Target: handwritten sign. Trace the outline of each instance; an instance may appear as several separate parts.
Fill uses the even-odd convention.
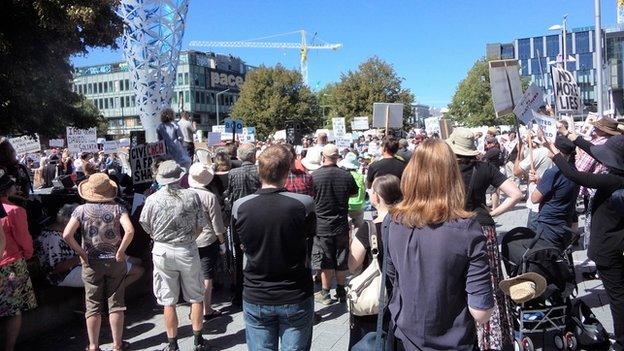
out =
[[[36,152],[41,150],[41,146],[38,134],[32,135],[34,136],[29,135],[19,136],[20,137],[9,138],[9,141],[18,155],[23,155],[29,153]]]
[[[340,138],[336,138],[335,143],[337,148],[342,151],[343,150],[350,148],[351,144],[352,141],[350,137],[349,138],[345,138],[344,137]]]
[[[369,121],[367,116],[362,116],[364,117],[354,117],[353,120],[351,127],[352,125],[352,130],[368,130],[369,128]]]
[[[153,182],[154,179],[151,167],[156,156],[164,155],[166,151],[164,140],[156,143],[140,144],[130,149],[130,163],[133,183],[137,184]]]
[[[552,82],[556,103],[558,113],[581,113],[583,108],[580,89],[572,74],[564,69],[552,66],[551,69]]]
[[[345,118],[341,117],[337,117],[339,118],[332,118],[332,124],[335,138],[342,138],[346,133],[346,131]]]
[[[540,114],[534,111],[533,114],[533,120],[535,124],[538,128],[542,129],[545,138],[554,144],[557,133],[556,121],[553,117]]]
[[[96,128],[82,129],[71,127],[67,127],[67,142],[68,148],[71,153],[90,152],[98,152],[97,135]]]
[[[522,97],[513,110],[514,113],[521,122],[525,125],[529,125],[533,117],[533,111],[536,111],[544,104],[543,99],[543,89],[532,83],[527,89]]]
[[[210,132],[208,133],[207,142],[207,146],[209,146],[209,147],[218,145],[221,141],[221,133],[219,132]]]
[[[49,144],[50,147],[58,147],[60,148],[65,146],[65,140],[63,139],[50,139],[48,144]]]

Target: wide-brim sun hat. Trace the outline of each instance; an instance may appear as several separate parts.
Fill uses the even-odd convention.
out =
[[[156,181],[161,185],[166,185],[171,184],[177,182],[181,180],[185,173],[181,166],[173,160],[168,160],[163,162],[159,165],[156,177]]]
[[[538,273],[532,272],[528,272],[515,277],[506,279],[500,282],[499,288],[515,302],[518,303],[523,303],[536,298],[542,295],[546,289],[547,285],[546,279]]]
[[[351,152],[348,152],[342,160],[337,163],[339,167],[351,170],[355,170],[359,169],[360,165],[358,158],[355,153]]]
[[[207,185],[211,182],[214,177],[214,173],[213,173],[211,168],[203,164],[199,163],[194,163],[189,169],[188,183],[190,187],[201,188]]]
[[[465,128],[460,127],[454,129],[450,136],[445,140],[455,154],[461,156],[477,156],[479,153],[474,143],[474,136],[473,132]]]
[[[592,125],[597,129],[598,129],[606,133],[614,136],[622,134],[620,130],[618,130],[618,122],[615,120],[609,117],[604,117],[600,119],[589,123]]]
[[[592,145],[590,149],[593,155],[599,162],[608,167],[616,169],[624,172],[624,135],[618,135],[609,137],[605,143],[601,145]]]
[[[310,148],[306,154],[306,155],[301,161],[301,163],[306,169],[311,170],[316,170],[320,168],[321,166],[321,152],[323,152],[316,147],[313,148]]]
[[[104,173],[95,173],[78,185],[78,192],[80,197],[90,202],[110,202],[114,200],[117,195],[117,184],[113,181]]]

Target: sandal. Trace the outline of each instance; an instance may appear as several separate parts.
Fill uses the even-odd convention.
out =
[[[126,341],[122,341],[122,345],[121,348],[112,348],[112,351],[125,351],[129,349],[130,343]]]
[[[217,318],[223,315],[223,314],[221,311],[217,310],[211,310],[213,311],[209,314],[205,314],[203,317],[204,320],[207,321]]]

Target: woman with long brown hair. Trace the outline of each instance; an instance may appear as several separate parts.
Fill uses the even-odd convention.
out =
[[[472,212],[466,211],[464,183],[455,156],[449,146],[441,139],[430,139],[423,142],[415,151],[402,176],[401,185],[403,200],[393,207],[382,228],[383,239],[388,247],[388,275],[394,289],[388,307],[390,314],[390,348],[397,350],[437,349],[452,350],[473,350],[477,342],[475,323],[487,322],[494,304],[488,260],[485,248],[485,238]]]

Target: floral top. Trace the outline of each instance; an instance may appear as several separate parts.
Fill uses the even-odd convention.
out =
[[[53,285],[57,285],[63,281],[69,272],[53,274],[51,273],[57,265],[62,262],[73,258],[77,255],[62,238],[62,233],[57,231],[47,229],[42,231],[42,232],[35,242],[35,252],[43,271],[46,275],[47,280]]]
[[[72,218],[76,219],[80,223],[82,232],[82,246],[88,254],[89,259],[114,259],[121,242],[123,236],[120,221],[121,215],[128,212],[122,205],[114,203],[87,203],[76,208],[72,214]]]

